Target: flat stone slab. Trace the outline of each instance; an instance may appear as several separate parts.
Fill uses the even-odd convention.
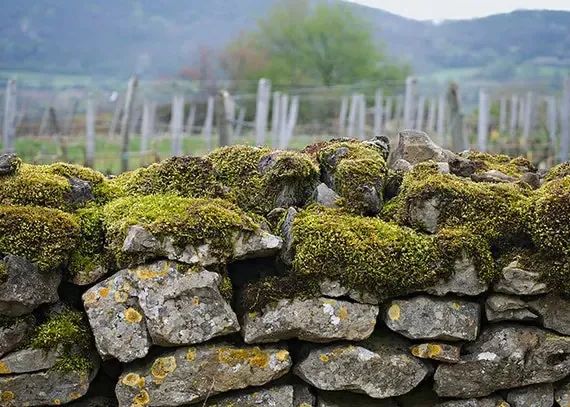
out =
[[[91,327],[94,333],[97,349],[103,358],[115,357],[122,362],[128,362],[145,356],[152,344],[163,346],[176,346],[204,342],[214,337],[236,332],[240,329],[237,317],[220,293],[218,287],[222,279],[220,275],[200,268],[189,268],[170,261],[160,261],[152,264],[123,270],[88,290],[82,297]]]
[[[0,357],[17,348],[29,335],[35,325],[35,318],[31,315],[23,317],[15,318],[4,326],[0,326]]]
[[[520,388],[509,391],[507,397],[507,401],[511,407],[525,407],[529,406],[536,407],[552,407],[554,404],[554,392],[553,385],[550,383],[533,385]]]
[[[508,321],[530,321],[537,320],[540,316],[535,312],[534,312],[524,300],[518,297],[500,294],[492,294],[487,299],[485,303],[485,310],[486,316],[489,322]]]
[[[232,407],[236,406],[243,407],[257,407],[261,406],[282,407],[291,407],[295,406],[294,401],[294,390],[293,386],[283,385],[285,386],[279,386],[267,388],[262,388],[257,390],[242,392],[226,396],[219,397],[208,401],[208,407]]]
[[[529,302],[528,305],[534,312],[540,316],[542,323],[545,328],[551,329],[565,335],[570,335],[570,299],[552,294]]]
[[[534,295],[547,293],[549,290],[544,282],[542,282],[540,273],[522,268],[519,261],[515,260],[502,269],[502,272],[499,279],[493,286],[495,291],[507,294],[520,295]]]
[[[260,348],[256,347],[238,347],[222,344],[206,344],[194,347],[182,347],[165,353],[158,357],[149,358],[133,366],[128,366],[118,380],[116,392],[120,407],[133,405],[137,403],[144,406],[173,406],[197,403],[209,397],[232,390],[238,390],[253,386],[261,386],[286,374],[292,365],[289,353],[286,349],[277,347]]]
[[[384,314],[384,320],[388,328],[410,339],[419,339],[452,341],[465,340],[471,341],[477,338],[480,321],[480,307],[478,303],[459,300],[452,300],[422,296],[418,296],[408,299],[394,300],[389,303]]]
[[[60,354],[56,349],[50,350],[27,348],[26,348],[12,352],[0,359],[0,375],[11,374],[16,374],[33,372],[37,371],[46,370],[54,366]]]
[[[331,392],[323,391],[319,391],[317,399],[316,407],[399,407],[393,400],[382,400],[371,398],[370,397],[349,392],[337,391]],[[307,405],[302,407],[308,407]]]
[[[295,338],[311,342],[328,342],[341,339],[348,340],[363,340],[370,336],[374,329],[379,311],[378,306],[354,303],[325,298],[305,299],[283,299],[274,304],[268,305],[260,312],[253,312],[245,314],[242,329],[245,343],[264,343]]]

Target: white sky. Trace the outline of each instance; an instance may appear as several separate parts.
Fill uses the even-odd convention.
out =
[[[423,20],[464,19],[485,16],[493,14],[509,12],[518,9],[541,9],[564,10],[570,11],[570,0],[348,0],[358,3],[383,9],[396,14],[411,18]]]

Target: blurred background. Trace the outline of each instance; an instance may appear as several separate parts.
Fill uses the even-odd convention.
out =
[[[88,165],[110,174],[179,154],[200,155],[222,144],[265,144],[280,148],[300,148],[312,142],[340,137],[369,138],[382,133],[395,139],[398,129],[411,128],[427,131],[436,142],[455,150],[473,149],[523,155],[544,166],[570,159],[570,1],[509,0],[504,2],[470,1],[463,2],[406,0],[363,0],[358,2],[313,0],[3,0],[0,15],[0,96],[1,150],[17,152],[27,162],[44,163],[63,160]],[[516,10],[549,7],[553,10]]]

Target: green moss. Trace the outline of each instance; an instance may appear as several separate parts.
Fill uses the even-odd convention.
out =
[[[92,360],[88,357],[84,355],[80,354],[69,354],[61,356],[57,359],[52,369],[56,370],[63,373],[76,372],[84,373],[88,372],[92,370],[94,365]]]
[[[233,299],[233,289],[232,282],[230,278],[227,274],[228,273],[223,273],[222,276],[222,280],[218,288],[222,296],[227,302],[231,303]]]
[[[228,258],[233,246],[233,238],[236,232],[243,231],[254,231],[259,227],[254,221],[235,205],[227,201],[218,199],[185,198],[172,195],[149,195],[138,197],[124,197],[111,202],[104,207],[103,212],[104,225],[107,233],[107,242],[111,242],[111,250],[119,255],[120,250],[129,227],[135,225],[140,225],[158,237],[171,236],[175,238],[175,243],[182,246],[189,245],[198,245],[208,241],[213,250],[217,251],[220,256]]]
[[[546,183],[547,182],[566,177],[570,176],[570,162],[565,162],[554,167],[549,170],[544,179]]]
[[[292,298],[304,299],[320,297],[320,289],[317,280],[311,276],[308,277],[303,275],[294,274],[281,277],[274,276],[265,278],[249,284],[242,290],[240,298],[240,308],[246,312],[251,312],[260,311],[268,305],[285,298],[293,299]]]
[[[6,265],[3,261],[0,261],[0,284],[2,284],[6,282],[8,277],[8,271]]]
[[[463,154],[464,157],[474,162],[476,167],[476,173],[480,173],[492,170],[496,170],[513,177],[519,177],[529,171],[536,171],[536,169],[528,159],[521,157],[512,158],[506,155],[498,154],[493,154],[471,151]]]
[[[545,184],[534,194],[531,207],[528,212],[528,227],[535,245],[540,249],[553,256],[570,255],[570,177],[565,177],[551,181]]]
[[[425,163],[418,165],[404,176],[400,194],[394,200],[390,206],[388,215],[401,224],[419,229],[425,228],[413,216],[415,209],[420,203],[435,199],[438,203],[439,214],[438,219],[438,228],[452,227],[464,227],[474,234],[483,238],[493,245],[503,247],[527,239],[524,217],[530,203],[531,190],[518,185],[506,184],[477,183],[452,175],[439,173],[433,164]]]
[[[448,276],[451,271],[441,265],[440,252],[432,237],[418,234],[410,229],[376,219],[350,215],[340,211],[321,208],[311,208],[300,213],[295,219],[293,229],[295,255],[293,263],[294,270],[301,275],[326,278],[339,281],[349,287],[372,293],[382,297],[404,293],[410,289],[427,287]]]
[[[302,205],[316,185],[319,176],[317,164],[306,154],[288,151],[272,152],[266,148],[262,148],[246,146],[232,146],[218,149],[208,155],[217,173],[218,180],[230,189],[227,198],[245,210],[261,215],[265,215],[278,204],[281,199],[286,206],[295,205]]]
[[[119,175],[116,179],[112,180],[112,184],[116,186],[126,195],[172,194],[190,198],[205,197],[219,197],[223,195],[223,188],[216,178],[216,173],[211,163],[208,159],[196,157],[173,157],[162,162],[153,164],[146,168],[142,168]]]
[[[79,227],[73,216],[64,212],[54,209],[23,206],[0,206],[0,252],[20,255],[37,264],[40,270],[47,270],[55,268],[66,261],[70,252],[74,249],[79,235]]]
[[[387,166],[381,151],[373,146],[353,141],[339,141],[322,145],[316,154],[323,172],[331,175],[335,190],[342,198],[340,205],[353,213],[367,214],[371,211],[369,207],[367,195],[374,189],[381,203],[382,195],[387,174]]]

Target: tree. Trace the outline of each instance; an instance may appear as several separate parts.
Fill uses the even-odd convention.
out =
[[[363,81],[378,81],[388,79],[402,79],[407,73],[408,68],[389,63],[375,42],[370,25],[364,19],[357,16],[345,5],[340,3],[330,4],[322,2],[316,4],[307,0],[286,0],[276,6],[267,18],[259,22],[257,30],[247,35],[242,35],[228,47],[225,53],[226,60],[236,62],[225,66],[240,67],[240,69],[225,70],[234,79],[253,79],[263,76],[271,79],[274,83],[286,85],[293,84],[330,85]],[[247,56],[248,63],[243,59],[233,59],[236,55]]]

